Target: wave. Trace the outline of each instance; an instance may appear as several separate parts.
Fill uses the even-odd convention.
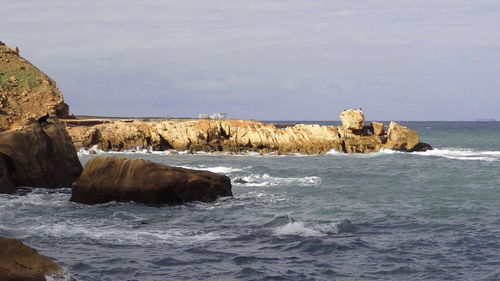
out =
[[[278,216],[273,219],[273,221],[265,225],[269,226],[278,225],[274,227],[273,234],[277,236],[290,236],[313,237],[328,236],[326,235],[337,234],[343,232],[352,232],[355,228],[353,224],[347,218],[339,222],[315,222],[309,223],[295,220],[289,216]]]
[[[84,148],[80,148],[77,152],[78,156],[88,155],[111,154],[141,154],[150,155],[148,154],[157,155],[185,155],[190,154],[195,155],[216,156],[225,155],[223,156],[246,157],[301,157],[316,156],[312,155],[298,153],[294,153],[282,155],[279,155],[275,153],[267,153],[263,154],[258,152],[250,151],[243,151],[238,153],[228,152],[211,152],[199,151],[191,152],[187,150],[182,151],[178,150],[174,150],[156,151],[151,147],[145,148],[141,147],[137,147],[134,149],[126,149],[118,151],[107,151],[100,149],[98,145],[95,145],[88,149]]]
[[[87,155],[98,154],[96,155],[103,154],[142,154],[165,155],[170,155],[187,154],[190,152],[186,151],[169,150],[161,151],[156,151],[152,149],[152,147],[145,148],[139,147],[134,148],[136,149],[127,149],[119,151],[105,151],[100,149],[98,145],[95,145],[88,149],[80,148],[77,152],[78,156]]]
[[[476,150],[468,148],[434,148],[433,150],[429,150],[424,152],[405,152],[397,151],[389,149],[382,149],[378,152],[371,153],[365,154],[348,154],[332,150],[325,154],[328,155],[342,157],[349,157],[364,158],[398,154],[399,155],[408,155],[431,156],[440,157],[457,160],[471,160],[486,161],[490,162],[495,161],[500,161],[500,151],[488,151]]]
[[[209,171],[215,173],[228,174],[230,173],[241,172],[246,169],[250,168],[252,167],[240,168],[228,167],[220,166],[212,167],[208,167],[204,165],[199,165],[197,166],[177,166],[179,167],[189,169],[200,170]]]
[[[364,158],[375,157],[379,156],[397,154],[405,153],[407,152],[402,152],[389,149],[383,149],[379,150],[381,151],[364,154],[363,153],[351,154],[340,152],[334,149],[333,149],[328,152],[324,155],[338,156],[345,157],[351,157]]]
[[[500,151],[485,151],[463,148],[443,148],[439,149],[435,149],[422,152],[414,152],[410,154],[424,156],[428,156],[441,157],[449,159],[460,160],[471,160],[492,162],[495,161],[500,161]]]
[[[51,223],[47,222],[42,225],[32,227],[30,232],[45,236],[68,238],[76,238],[81,241],[90,240],[100,244],[117,245],[126,245],[149,246],[168,244],[177,245],[181,244],[202,243],[222,238],[220,233],[213,231],[205,232],[189,229],[177,229],[173,228],[167,229],[152,229],[144,228],[140,222],[132,225],[125,225],[113,223],[108,220],[92,220],[76,222],[65,220]]]
[[[233,180],[234,184],[246,186],[258,186],[262,187],[283,186],[281,185],[290,186],[316,186],[321,184],[321,178],[316,176],[302,177],[287,177],[289,178],[281,177],[273,177],[266,173],[264,174],[253,174],[238,179],[242,180],[240,184],[238,181],[234,181]]]

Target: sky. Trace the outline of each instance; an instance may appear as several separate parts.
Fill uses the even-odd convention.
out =
[[[474,120],[478,118],[500,118],[500,0],[375,0],[371,1],[353,0],[127,0],[114,1],[98,0],[74,1],[60,0],[28,1],[5,1],[0,6],[0,40],[12,47],[19,46],[20,54],[55,80],[74,115],[129,116],[197,117],[199,113],[226,112],[230,118],[268,120],[338,120],[340,111],[349,108],[363,108],[367,120]]]

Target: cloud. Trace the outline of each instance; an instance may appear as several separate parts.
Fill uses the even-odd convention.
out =
[[[332,111],[341,110],[349,104],[359,104],[378,119],[474,119],[478,108],[490,109],[490,103],[500,103],[496,90],[500,84],[495,78],[500,70],[500,39],[498,15],[500,2],[487,0],[469,1],[463,0],[351,1],[263,0],[151,1],[100,1],[94,0],[75,2],[59,0],[37,1],[9,1],[3,4],[0,25],[4,27],[1,40],[21,48],[21,54],[55,78],[70,103],[80,114],[99,109],[102,115],[126,112],[132,115],[150,115],[152,111],[163,113],[162,108],[169,107],[169,113],[195,116],[201,107],[232,108],[243,117],[262,119],[332,119]],[[428,99],[451,100],[460,111],[452,114],[434,110],[439,106]],[[120,108],[112,105],[120,95]],[[139,95],[143,101],[143,106],[136,106]]]

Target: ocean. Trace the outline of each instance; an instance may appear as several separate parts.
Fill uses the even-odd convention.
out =
[[[69,202],[71,189],[32,189],[27,187],[13,195],[0,195],[0,236],[18,238],[66,268],[79,280],[296,280],[500,280],[500,122],[401,122],[420,132],[421,140],[432,145],[436,150],[413,153],[386,151],[364,155],[349,155],[333,152],[324,155],[306,156],[302,155],[280,156],[249,154],[245,155],[145,153],[141,151],[109,154],[145,159],[170,165],[207,170],[227,175],[232,179],[234,197],[220,199],[214,203],[191,203],[173,206],[152,206],[136,203],[110,203],[90,206]],[[82,151],[78,154],[83,164],[94,156]],[[235,179],[242,179],[248,183],[234,183]]]

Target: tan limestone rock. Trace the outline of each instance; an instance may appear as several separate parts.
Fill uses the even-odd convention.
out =
[[[360,110],[353,109],[349,109],[344,111],[340,113],[340,120],[342,124],[342,127],[353,130],[362,130],[364,126],[365,118],[363,112]]]
[[[388,128],[387,133],[387,142],[383,147],[395,150],[408,151],[412,151],[415,146],[419,143],[419,136],[417,132],[396,122],[391,122]]]
[[[277,126],[251,120],[166,120],[164,121],[138,121],[130,122],[114,121],[91,126],[68,126],[68,130],[77,149],[82,147],[89,148],[97,144],[101,150],[123,150],[150,147],[154,150],[173,150],[194,152],[198,151],[215,152],[240,153],[252,151],[264,154],[268,153],[285,154],[297,153],[306,154],[324,154],[333,149],[344,153],[367,153],[379,151],[385,144],[387,137],[383,123],[373,122],[371,126],[364,126],[360,129],[351,129],[348,125],[339,127],[302,124],[291,126]],[[361,121],[356,123],[357,128],[365,122],[361,111],[355,111]],[[83,123],[90,123],[90,120],[82,120]],[[421,149],[427,149],[426,145]]]
[[[372,121],[370,126],[371,126],[372,131],[374,135],[379,136],[385,135],[386,131],[385,133],[384,124],[380,122],[378,122]]]

